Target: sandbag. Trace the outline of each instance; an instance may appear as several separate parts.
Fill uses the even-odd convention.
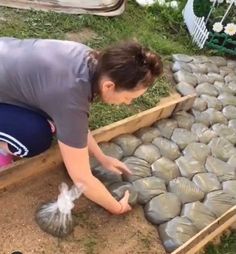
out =
[[[229,121],[228,124],[229,127],[232,128],[236,129],[236,119],[233,119]]]
[[[168,139],[170,139],[171,136],[174,130],[174,129],[178,127],[178,124],[176,120],[172,119],[163,119],[158,121],[153,125],[158,128],[162,136]]]
[[[193,86],[185,82],[179,82],[176,86],[176,90],[184,96],[189,95],[197,93],[196,92]]]
[[[193,57],[193,63],[196,64],[210,63],[210,61],[207,56],[201,55],[197,55]],[[207,64],[206,65],[207,67]]]
[[[229,141],[233,144],[235,145],[236,143],[236,129],[231,128],[226,125],[220,124],[214,124],[212,127],[213,131],[219,136],[224,138]]]
[[[207,226],[215,220],[216,220],[216,216],[202,203],[198,201],[197,202],[189,203],[184,205],[181,212],[181,216],[183,217],[187,217],[199,231],[206,227]]]
[[[129,190],[129,195],[130,193],[129,199],[128,201],[130,205],[134,206],[137,202],[138,195],[133,186],[133,185],[127,182],[120,182],[118,183],[114,183],[108,187],[108,189],[112,195],[115,199],[119,200],[123,198],[126,190]]]
[[[122,179],[121,175],[115,173],[102,167],[103,166],[98,166],[92,170],[93,175],[100,180],[103,184],[107,186],[113,183],[117,182],[121,182],[122,180]]]
[[[215,89],[216,88],[219,92],[219,94],[225,93],[229,93],[230,94],[234,92],[228,87],[228,86],[225,82],[221,82],[218,81],[214,82]]]
[[[236,154],[235,154],[231,156],[227,162],[228,164],[235,168],[236,166]]]
[[[189,72],[181,70],[179,71],[178,71],[174,73],[174,77],[177,83],[181,82],[185,82],[191,84],[189,85],[196,86],[197,84],[197,80],[195,76]]]
[[[198,138],[201,143],[208,144],[213,138],[217,136],[217,134],[213,131],[209,129],[208,128],[207,126],[201,123],[196,123],[192,125],[191,131],[196,134]]]
[[[218,111],[213,108],[210,108],[208,109],[202,113],[200,114],[206,113],[210,123],[212,125],[216,123],[218,123],[227,124],[227,120],[225,116],[224,116],[222,112]]]
[[[159,149],[154,145],[152,144],[142,144],[135,150],[134,155],[135,156],[146,161],[150,163],[152,163],[161,157]]]
[[[232,81],[228,83],[228,87],[232,90],[234,95],[236,94],[236,80]],[[235,74],[235,76],[236,76],[236,75]]]
[[[230,68],[235,69],[236,67],[236,61],[232,60],[227,60],[227,66]]]
[[[167,193],[161,194],[153,198],[146,204],[144,208],[145,216],[150,222],[157,225],[167,221],[179,215],[181,210],[181,203],[176,195],[175,194],[166,192]]]
[[[149,143],[153,141],[153,139],[161,135],[160,131],[156,128],[152,127],[145,127],[140,129],[134,134],[139,138],[140,138],[143,143]]]
[[[195,119],[194,118],[192,115],[184,111],[180,111],[176,113],[173,116],[173,117],[177,122],[179,128],[182,128],[190,130],[192,125],[193,124]]]
[[[216,81],[223,82],[224,80],[224,76],[223,78],[220,74],[212,72],[210,72],[206,75],[208,75],[208,77],[210,77],[214,79],[214,83]]]
[[[194,101],[192,108],[197,111],[200,111],[201,112],[206,110],[207,108],[207,102],[200,98],[196,98]]]
[[[193,176],[198,173],[205,172],[204,164],[194,159],[189,157],[181,156],[176,161],[176,163],[181,173],[181,175],[190,179],[192,179]]]
[[[125,156],[129,156],[132,155],[136,148],[141,144],[141,140],[134,136],[135,135],[127,134],[123,134],[112,140],[112,141],[121,147],[123,151],[123,155]]]
[[[166,251],[171,252],[183,244],[195,235],[196,235],[198,231],[197,229],[188,218],[182,217],[176,217],[171,220],[170,221],[159,226],[158,229],[160,236],[166,250]]]
[[[232,69],[230,67],[226,66],[222,66],[221,68],[220,66],[220,75],[222,75],[224,77],[228,74],[232,72]]]
[[[229,73],[229,74],[225,76],[225,82],[228,83],[233,82],[231,81],[236,81],[236,77],[235,72],[233,72]]]
[[[235,96],[230,93],[223,93],[219,95],[218,98],[222,103],[225,106],[229,105],[236,106],[236,96]]]
[[[214,83],[214,78],[210,77],[206,74],[196,73],[194,73],[192,74],[196,77],[198,85],[199,84],[204,83],[206,82],[212,84]]]
[[[209,73],[219,73],[219,69],[217,65],[213,63],[209,63],[211,62],[207,63],[206,64],[208,72]]]
[[[192,158],[202,163],[206,163],[205,162],[207,158],[210,153],[210,148],[206,145],[202,143],[198,143],[194,142],[189,144],[188,144],[186,148],[183,151],[183,155],[184,153],[185,157]]]
[[[193,57],[183,54],[173,54],[172,57],[173,61],[185,62],[186,63],[193,61]]]
[[[222,110],[223,106],[221,102],[221,101],[216,98],[215,97],[203,94],[200,98],[204,100],[205,101],[206,101],[208,109],[209,108],[214,108],[216,110],[220,110],[218,111]]]
[[[217,176],[220,182],[229,180],[233,180],[236,179],[236,173],[234,167],[219,159],[211,156],[210,156],[207,158],[206,165],[205,165],[208,172],[213,173]]]
[[[183,62],[179,61],[177,61],[173,63],[172,67],[172,71],[175,72],[181,70],[183,70],[188,72],[192,72],[192,71],[191,67],[187,64]]]
[[[220,137],[221,138],[214,138],[210,141],[209,146],[211,149],[212,155],[222,160],[227,161],[230,157],[236,153],[236,149],[233,145],[233,144],[229,142],[229,141],[224,138]]]
[[[204,197],[204,193],[192,182],[188,179],[184,177],[177,177],[169,182],[168,189],[168,190],[178,196],[178,197],[183,204],[191,202],[198,201],[202,200]]]
[[[150,164],[144,160],[138,158],[133,156],[129,157],[127,157],[123,159],[124,164],[125,163],[132,173],[131,175],[129,174],[127,174],[123,175],[124,180],[130,182],[137,180],[141,178],[151,176],[151,173]]]
[[[107,155],[115,158],[119,160],[123,157],[123,152],[121,148],[121,147],[116,144],[112,142],[102,142],[98,144],[100,145],[99,146],[103,152]],[[100,164],[94,156],[90,156],[90,164],[91,168],[94,168],[98,166]]]
[[[207,58],[211,61],[211,62],[215,64],[219,67],[226,66],[227,64],[227,62],[225,58],[218,56],[211,56]]]
[[[162,157],[154,162],[151,166],[151,169],[152,175],[160,178],[164,180],[166,182],[164,183],[169,183],[169,181],[181,175],[180,174],[180,173],[176,163],[169,159],[164,157]]]
[[[188,130],[181,128],[176,128],[173,133],[171,139],[174,142],[178,145],[180,149],[184,149],[187,145],[193,142],[197,142],[198,140],[198,136],[197,138],[196,134],[195,134]]]
[[[207,206],[208,209],[218,217],[220,216],[228,210],[234,205],[236,204],[236,197],[229,194],[221,190],[217,190],[219,191],[215,191],[208,193],[204,201],[204,205]]]
[[[222,113],[223,111],[224,116],[228,119],[230,120],[231,119],[236,119],[236,107],[231,105],[224,107]]]
[[[181,154],[180,155],[179,147],[173,142],[165,138],[159,137],[157,138],[155,138],[152,143],[158,147],[162,156],[170,159],[173,160],[177,159]]]
[[[190,63],[187,65],[191,68],[191,72],[193,73],[197,73],[206,74],[207,72],[207,68],[205,64],[198,64]]]
[[[207,193],[213,191],[222,189],[222,187],[217,177],[214,173],[199,173],[194,176],[192,180],[196,185],[198,187],[205,193]]]
[[[164,180],[161,179],[154,176],[150,176],[152,177],[148,177],[137,180],[133,182],[133,185],[135,189],[138,194],[138,203],[141,204],[146,204],[150,199],[163,193],[166,192],[166,188]]]
[[[236,197],[236,180],[229,180],[231,181],[227,181],[223,182],[223,188],[224,192],[225,192],[233,196],[234,197]]]
[[[197,86],[195,87],[197,88],[195,88],[198,95],[202,95],[203,94],[211,96],[215,96],[215,97],[219,95],[219,92],[218,91],[213,85],[206,82],[204,83],[202,83]]]
[[[194,115],[195,119],[195,123],[200,123],[205,125],[208,126],[210,125],[210,121],[209,116],[206,111],[201,112],[197,110],[193,109],[192,110],[192,114]]]

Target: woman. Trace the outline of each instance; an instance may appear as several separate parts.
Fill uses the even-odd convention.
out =
[[[114,214],[123,214],[131,209],[128,203],[129,194],[128,190],[120,201],[115,200],[102,183],[92,175],[89,163],[89,152],[94,155],[104,168],[118,173],[130,173],[125,164],[103,153],[88,130],[89,104],[95,96],[99,96],[103,102],[110,104],[130,104],[132,100],[142,95],[147,89],[162,72],[162,64],[159,56],[142,47],[137,43],[128,43],[109,48],[99,53],[93,51],[85,45],[68,41],[32,39],[20,40],[13,38],[0,38],[0,162],[2,166],[12,161],[12,156],[31,157],[44,151],[50,147],[53,134],[55,130],[63,160],[70,176],[75,184],[79,182],[85,186],[85,196]]]

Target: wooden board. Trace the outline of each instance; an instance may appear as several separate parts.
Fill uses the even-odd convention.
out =
[[[236,222],[236,206],[234,206],[225,213],[224,214],[202,230],[188,241],[181,246],[173,252],[170,254],[194,254],[201,250],[202,248],[214,238],[219,235],[224,231],[229,228],[232,224]]]
[[[14,8],[23,9],[32,9],[44,11],[52,11],[61,13],[76,14],[90,14],[104,16],[116,16],[121,14],[124,12],[126,4],[126,0],[109,0],[105,1],[97,0],[91,1],[79,0],[81,1],[75,0],[19,0],[0,0],[0,6],[10,7]]]
[[[92,132],[93,135],[97,142],[103,142],[108,141],[113,138],[121,134],[128,133],[132,133],[141,128],[147,126],[149,126],[159,119],[165,118],[170,116],[177,106],[179,110],[187,104],[190,106],[193,102],[195,98],[195,95],[191,95],[182,97],[177,93],[172,93],[171,95],[165,98],[161,99],[160,103],[155,107],[120,121],[116,122],[104,127],[98,129]],[[15,162],[11,167],[6,167],[5,171],[0,172],[0,192],[10,188],[19,183],[21,183],[33,177],[35,177],[50,170],[55,169],[60,165],[62,165],[62,159],[57,144],[47,151],[39,155],[29,159],[25,159]]]

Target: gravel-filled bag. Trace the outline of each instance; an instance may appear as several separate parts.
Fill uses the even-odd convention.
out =
[[[183,244],[195,235],[197,234],[198,230],[188,218],[178,216],[174,218],[168,222],[163,224],[158,227],[159,234],[162,241],[166,250],[166,251],[171,252],[173,251]]]
[[[209,63],[211,62],[207,63],[206,64],[208,72],[209,73],[219,73],[220,72],[218,66],[214,63]]]
[[[192,180],[196,185],[198,187],[205,193],[209,193],[209,192],[222,189],[222,187],[217,177],[214,173],[199,173],[194,176]]]
[[[207,116],[209,119],[210,124],[212,125],[216,123],[228,124],[227,123],[227,119],[223,114],[223,113],[219,111],[214,109],[215,108],[210,108],[205,111],[203,113],[205,112],[207,115]]]
[[[173,63],[172,67],[172,71],[175,72],[181,70],[189,72],[193,72],[192,71],[191,67],[187,64],[183,62],[179,61],[177,61]]]
[[[236,143],[236,129],[231,128],[226,125],[222,124],[216,124],[212,126],[213,131],[215,131],[215,133],[219,136],[224,138],[229,141],[233,144],[235,145]]]
[[[153,141],[153,139],[161,135],[159,130],[157,128],[151,127],[145,127],[140,129],[135,133],[136,136],[141,139],[143,143],[149,143]]]
[[[158,128],[162,136],[168,139],[170,139],[171,136],[174,130],[174,129],[178,127],[178,124],[176,120],[172,119],[164,119],[160,120],[153,125]]]
[[[206,74],[197,73],[193,73],[194,76],[196,77],[198,85],[199,84],[208,82],[207,83],[213,84],[214,82],[214,78],[210,77]]]
[[[188,63],[193,61],[193,57],[183,54],[174,54],[173,53],[172,58],[174,62],[176,61]]]
[[[193,142],[197,142],[198,140],[198,139],[197,135],[188,130],[181,128],[176,128],[173,133],[171,139],[173,141],[178,145],[180,149],[184,149],[187,145]]]
[[[236,166],[236,154],[235,154],[231,156],[227,162],[228,164],[235,168]]]
[[[191,68],[191,72],[193,73],[197,73],[206,74],[207,72],[207,68],[205,64],[198,64],[190,63],[187,65]]]
[[[152,175],[160,178],[164,180],[166,182],[164,183],[169,183],[169,181],[181,175],[180,174],[177,164],[176,166],[176,163],[169,159],[164,157],[162,157],[154,162],[151,166],[151,169]]]
[[[127,157],[123,159],[124,164],[125,163],[132,173],[133,174],[127,174],[123,175],[124,180],[130,182],[137,180],[141,178],[151,176],[151,167],[149,163],[144,160],[138,158],[133,156],[129,157]]]
[[[227,66],[232,69],[234,70],[236,67],[236,61],[234,60],[227,60]]]
[[[209,108],[213,108],[220,111],[221,109],[222,111],[223,106],[221,102],[221,101],[216,98],[215,97],[203,94],[202,96],[201,94],[201,98],[205,101],[206,101],[208,109]]]
[[[210,61],[208,57],[203,55],[197,55],[193,57],[193,63],[196,64],[211,63],[210,62]],[[205,65],[207,66],[208,64]]]
[[[166,192],[166,188],[164,180],[161,179],[154,176],[150,176],[152,177],[148,177],[137,180],[133,182],[133,185],[135,189],[138,194],[138,203],[141,204],[145,204],[151,199],[154,197],[163,193]]]
[[[196,98],[194,101],[192,108],[197,111],[200,111],[201,112],[206,110],[207,108],[207,102],[200,98]]]
[[[184,156],[180,156],[176,161],[176,165],[177,164],[182,176],[187,177],[187,178],[192,179],[193,176],[198,173],[206,172],[203,163],[196,160],[192,158]]]
[[[178,198],[175,194],[166,192],[167,193],[161,194],[153,198],[145,205],[144,210],[146,218],[152,223],[157,225],[167,221],[179,215],[181,210],[181,203]]]
[[[225,76],[224,81],[225,79],[225,82],[229,83],[233,81],[236,81],[236,77],[235,72],[233,72],[229,73],[229,74]]]
[[[192,114],[194,115],[195,119],[195,123],[201,123],[207,126],[210,126],[210,121],[209,116],[206,111],[206,110],[202,112],[198,111],[194,109],[192,109]]]
[[[224,192],[225,192],[233,196],[234,197],[236,197],[236,180],[229,180],[231,181],[226,181],[222,183]]]
[[[112,140],[112,141],[121,147],[123,151],[123,155],[125,156],[129,156],[132,155],[136,148],[141,144],[141,140],[134,136],[135,135],[127,134],[123,134]]]
[[[229,67],[227,66],[224,66],[220,67],[220,75],[222,75],[224,77],[231,73],[232,71],[233,70]]]
[[[236,80],[234,81],[232,81],[228,83],[228,87],[232,90],[235,95],[236,91]],[[236,76],[236,75],[235,74],[235,76]]]
[[[224,107],[223,111],[222,111],[225,117],[230,120],[232,119],[236,119],[236,107],[231,105]]]
[[[236,96],[235,96],[230,93],[223,93],[219,95],[218,98],[223,104],[225,106],[229,105],[236,106]]]
[[[207,206],[208,209],[218,217],[220,216],[228,210],[233,206],[236,205],[236,197],[229,194],[224,191],[220,190],[216,191],[215,191],[208,193],[204,201],[204,205]]]
[[[117,182],[121,182],[122,180],[122,179],[121,175],[115,173],[102,167],[103,166],[98,166],[92,170],[93,175],[101,181],[103,182],[103,184],[107,186],[113,183]]]
[[[152,143],[158,147],[162,156],[165,157],[170,158],[168,159],[174,160],[178,158],[181,154],[179,150],[179,148],[174,142],[167,139],[165,138],[159,137],[155,139],[154,139]]]
[[[193,124],[195,119],[194,118],[193,116],[185,111],[180,111],[176,113],[173,116],[174,118],[177,122],[179,128],[182,128],[190,130],[192,125]]]
[[[194,75],[189,72],[181,70],[179,71],[178,71],[174,73],[174,77],[177,83],[181,82],[185,82],[191,84],[189,85],[196,86],[197,84],[197,79]]]
[[[123,152],[121,148],[121,147],[116,144],[112,142],[101,142],[103,143],[99,143],[99,146],[103,152],[107,155],[115,158],[119,160],[123,157]],[[100,164],[94,156],[91,156],[90,159],[90,164],[91,168],[94,168],[98,166]]]
[[[217,135],[213,130],[209,129],[208,128],[207,126],[202,123],[196,123],[192,125],[191,131],[196,134],[198,138],[201,143],[208,144],[212,139],[213,138],[217,136]]]
[[[228,124],[229,127],[236,129],[236,119],[233,119],[229,121]]]
[[[233,180],[236,179],[236,175],[235,168],[230,165],[227,163],[217,158],[210,156],[207,159],[206,164],[207,165],[205,165],[208,172],[213,173],[217,176],[220,182],[229,180]]]
[[[207,75],[213,79],[214,79],[214,83],[216,81],[223,82],[224,81],[224,77],[222,77],[219,73],[209,72]]]
[[[225,58],[224,57],[216,56],[211,56],[207,58],[213,63],[220,67],[228,65],[227,64],[227,62]]]
[[[129,204],[133,206],[134,205],[137,203],[138,195],[138,194],[131,183],[125,182],[118,182],[120,183],[115,183],[109,186],[108,189],[112,195],[115,199],[119,200],[123,198],[126,190],[128,190],[130,195],[128,200]]]
[[[188,218],[199,231],[206,227],[216,219],[216,216],[202,203],[198,201],[197,202],[189,203],[184,205],[181,212],[181,216],[186,217]]]
[[[198,201],[202,200],[204,197],[204,192],[201,191],[193,182],[188,179],[184,177],[179,177],[170,181],[168,187],[168,191],[169,191],[177,195],[180,200],[183,204],[191,202]]]
[[[196,92],[193,86],[185,82],[179,82],[176,86],[176,90],[184,96],[189,95],[197,93]]]
[[[216,88],[219,92],[219,94],[226,93],[230,94],[233,93],[233,92],[225,82],[221,82],[218,81],[214,82],[215,89]]]
[[[135,150],[134,155],[135,156],[146,161],[150,163],[152,163],[161,157],[159,149],[154,145],[152,144],[142,144]]]
[[[192,158],[202,163],[206,163],[205,162],[210,153],[210,149],[206,144],[202,143],[193,142],[188,145],[187,146],[183,151],[183,153],[185,156],[186,157]]]
[[[220,137],[218,138],[214,138],[210,141],[209,145],[211,149],[212,155],[213,155],[218,158],[222,160],[227,161],[230,157],[236,153],[236,149],[231,142],[230,142],[224,138]]]
[[[215,97],[219,95],[219,92],[218,91],[213,85],[206,82],[204,83],[199,84],[196,88],[195,88],[198,95],[202,95],[203,94],[211,96],[215,96]]]

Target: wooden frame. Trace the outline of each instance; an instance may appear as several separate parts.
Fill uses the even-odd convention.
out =
[[[177,93],[173,93],[169,96],[161,99],[160,103],[155,107],[109,125],[93,131],[92,133],[97,142],[106,142],[121,134],[128,133],[132,133],[143,127],[149,126],[158,120],[169,117],[174,112],[181,110],[187,110],[191,108],[196,96],[192,95],[182,97]],[[0,173],[0,191],[2,192],[18,184],[28,180],[33,177],[36,177],[43,173],[56,169],[60,165],[62,165],[62,160],[57,144],[47,151],[36,157],[28,159],[24,159],[14,163],[13,166],[6,168],[7,170]],[[194,254],[196,253],[215,237],[231,226],[236,220],[236,205],[220,217],[193,237],[188,241],[170,254]]]

